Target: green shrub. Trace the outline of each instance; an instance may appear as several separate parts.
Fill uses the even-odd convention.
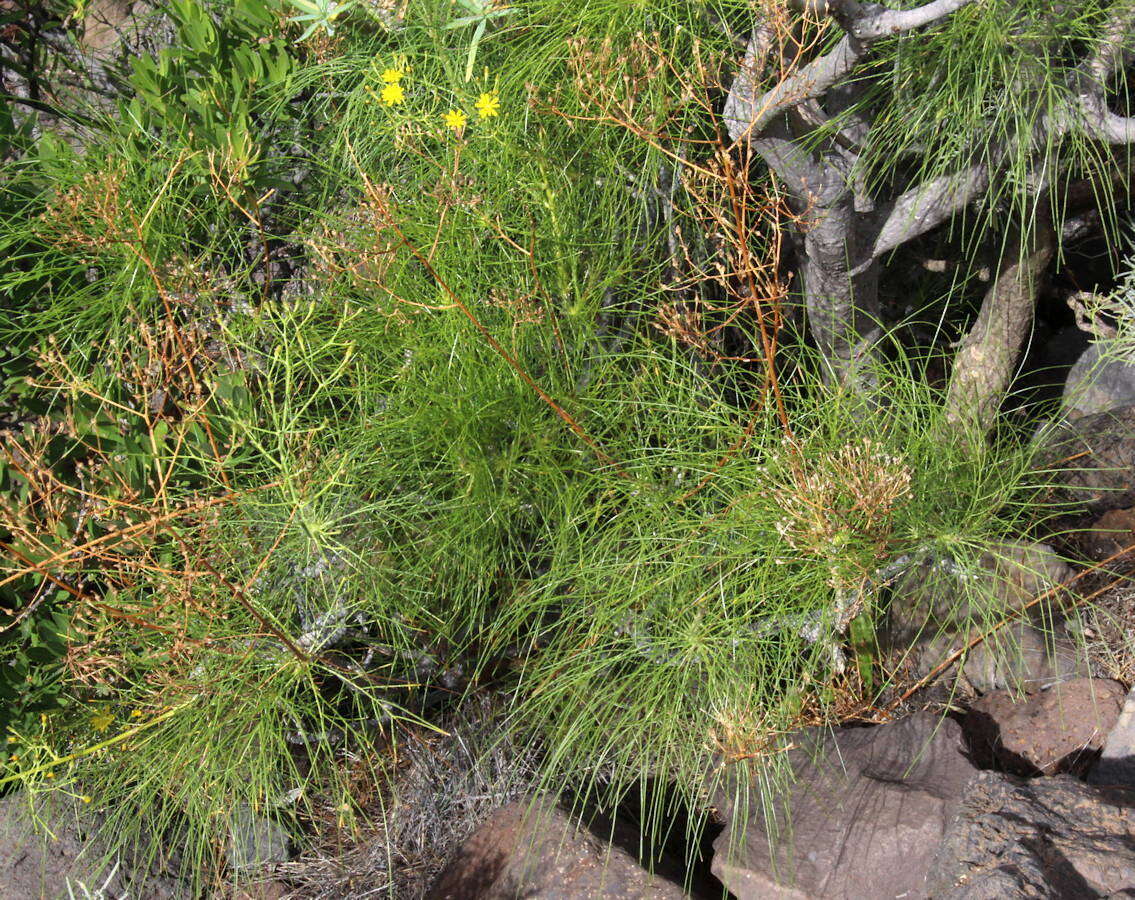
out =
[[[303,46],[286,44],[282,8],[244,0],[212,7],[179,0],[170,4],[180,40],[155,59],[138,60],[124,119],[78,154],[48,140],[4,176],[11,218],[0,230],[0,283],[16,300],[2,334],[27,431],[9,439],[4,539],[23,553],[3,571],[15,610],[42,604],[8,652],[33,679],[8,723],[20,750],[0,782],[62,785],[112,807],[108,832],[129,843],[148,830],[177,835],[202,880],[223,860],[224,812],[246,808],[303,825],[326,803],[346,820],[359,765],[378,781],[404,723],[422,725],[468,690],[495,690],[510,698],[515,732],[541,748],[546,783],[619,798],[642,779],[664,777],[696,804],[719,763],[761,768],[786,729],[863,712],[894,683],[875,639],[886,612],[873,576],[893,558],[928,547],[963,562],[1030,524],[1028,454],[1008,441],[979,450],[944,439],[940,399],[912,355],[878,371],[889,401],[879,406],[829,388],[790,326],[793,310],[773,266],[784,209],[774,185],[731,163],[712,117],[713,76],[733,49],[726,36],[687,2],[522,5],[480,42],[428,4],[412,4],[398,30],[352,15]],[[290,280],[268,272],[281,247],[296,263]],[[38,481],[11,465],[35,457]],[[65,592],[36,601],[45,582]]]
[[[136,145],[132,153],[142,155],[171,142],[185,151],[185,164],[202,179],[222,182],[248,203],[271,187],[287,189],[292,185],[281,178],[279,157],[272,151],[273,123],[262,116],[259,107],[266,102],[288,97],[296,60],[281,34],[282,6],[277,0],[242,0],[220,4],[208,4],[194,0],[169,0],[168,9],[176,30],[172,43],[155,57],[141,56],[135,61],[131,77],[132,97],[123,104],[122,113],[131,126],[129,133]]]

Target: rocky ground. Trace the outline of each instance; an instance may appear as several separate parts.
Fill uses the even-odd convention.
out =
[[[530,792],[504,756],[486,766],[485,757],[453,749],[463,742],[420,748],[430,759],[409,761],[401,801],[390,809],[385,830],[377,821],[356,840],[323,846],[287,862],[288,844],[254,822],[233,837],[235,855],[261,861],[261,876],[232,896],[255,898],[435,897],[440,898],[662,898],[723,896],[723,886],[736,898],[1115,898],[1135,895],[1135,693],[1108,679],[1076,678],[1020,698],[999,690],[982,696],[963,717],[918,713],[882,726],[810,730],[794,736],[788,757],[796,781],[779,796],[768,821],[758,809],[738,810],[727,787],[715,800],[723,827],[713,846],[712,879],[684,880],[682,871],[662,860],[651,873],[638,862],[638,837],[623,824],[594,819],[584,826],[548,796]],[[0,809],[0,895],[7,897],[62,897],[85,886],[95,897],[186,897],[173,870],[155,871],[143,885],[126,862],[96,881],[85,875],[101,850],[87,838],[93,829],[84,811],[63,803],[44,813],[55,839],[43,841],[20,798],[7,798]],[[488,794],[473,793],[477,784],[497,783]],[[432,780],[447,771],[448,784]]]

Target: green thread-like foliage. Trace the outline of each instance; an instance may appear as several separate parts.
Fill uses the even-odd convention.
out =
[[[58,431],[53,443],[13,437],[8,462],[39,453],[37,478],[6,467],[4,537],[29,557],[9,564],[13,608],[26,609],[48,574],[63,585],[28,635],[8,656],[36,663],[26,648],[67,636],[67,665],[52,670],[60,710],[9,719],[19,751],[2,778],[37,790],[64,783],[112,809],[106,831],[147,854],[146,830],[184,842],[189,869],[208,879],[222,859],[227,816],[245,808],[295,824],[331,805],[349,821],[351,779],[364,762],[378,781],[402,727],[421,727],[466,691],[495,690],[510,700],[514,732],[540,748],[545,784],[610,801],[655,778],[672,783],[696,808],[724,771],[751,770],[766,785],[784,731],[864,711],[895,685],[879,641],[887,600],[871,579],[887,562],[916,551],[941,553],[963,567],[1044,516],[1022,441],[950,442],[926,358],[901,353],[877,372],[885,404],[822,386],[819,363],[792,331],[784,293],[735,309],[681,280],[669,235],[701,228],[696,197],[716,198],[710,213],[734,222],[714,118],[696,98],[717,97],[720,84],[689,82],[700,71],[722,79],[737,50],[720,24],[745,22],[748,3],[693,4],[680,0],[517,4],[505,28],[475,47],[480,71],[467,78],[471,46],[429,3],[411,3],[397,30],[339,22],[330,45],[287,44],[280,8],[242,2],[211,8],[186,0],[171,7],[186,42],[136,65],[131,112],[79,153],[49,139],[4,173],[0,279],[14,313],[0,328],[23,419]],[[706,229],[695,244],[724,270],[742,247],[758,261],[776,257],[776,192],[759,171],[743,172],[764,206],[750,232]],[[961,133],[951,159],[971,154],[982,85],[922,83],[905,69],[888,114],[930,130],[907,94],[938,92]],[[760,312],[781,316],[775,385],[761,350]],[[946,26],[887,52],[950,55]],[[642,110],[652,129],[616,120],[598,98]],[[1004,56],[992,55],[989,86],[1012,81]],[[975,61],[991,24],[969,23]],[[584,76],[589,66],[601,74],[604,98]],[[1003,613],[989,595],[983,616]]]

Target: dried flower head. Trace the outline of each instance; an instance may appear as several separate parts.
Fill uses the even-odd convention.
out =
[[[774,486],[773,494],[784,515],[775,528],[788,545],[799,553],[826,558],[836,556],[851,543],[865,540],[869,543],[881,543],[889,531],[889,520],[896,506],[911,495],[911,470],[902,458],[891,453],[870,439],[846,443],[834,454],[797,462],[786,468],[791,474],[785,481]]]

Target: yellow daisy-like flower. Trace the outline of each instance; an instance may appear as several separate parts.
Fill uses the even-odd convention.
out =
[[[496,92],[486,93],[481,94],[475,105],[479,116],[482,119],[499,116],[500,101]]]
[[[406,73],[401,70],[393,68],[386,68],[381,74],[382,81],[387,84],[396,84],[400,82]]]
[[[139,709],[133,709],[130,714],[132,718],[137,718],[142,716],[143,712]]]
[[[451,109],[444,115],[444,122],[446,126],[456,131],[460,131],[466,126],[468,119],[466,115],[463,111],[456,109]]]
[[[400,84],[392,83],[385,86],[380,95],[380,99],[385,105],[392,106],[402,103],[405,98],[404,90]]]

